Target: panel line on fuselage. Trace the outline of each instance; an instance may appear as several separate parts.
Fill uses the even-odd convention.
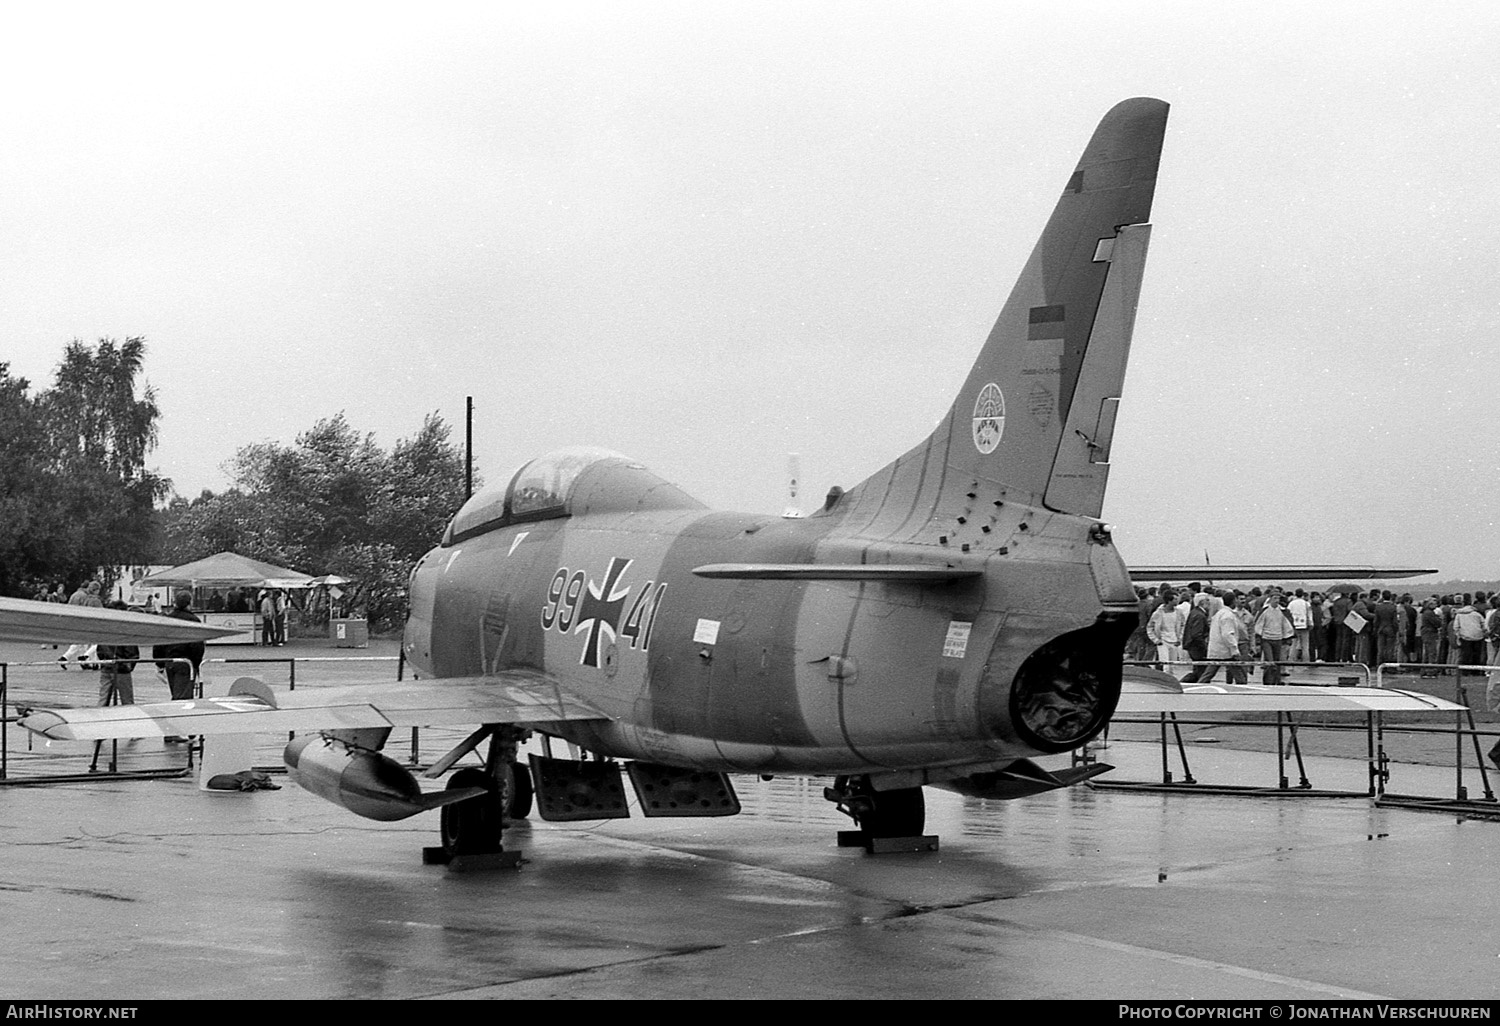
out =
[[[845,705],[845,689],[850,685],[846,677],[841,674],[837,678],[839,728],[845,744],[852,753],[862,761],[867,762],[871,761],[860,751],[850,734]],[[850,659],[849,651],[859,614],[866,596],[867,582],[860,581],[853,601],[840,650],[840,659]],[[856,659],[856,675],[858,663]]]

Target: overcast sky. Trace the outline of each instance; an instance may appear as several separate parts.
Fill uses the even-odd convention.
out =
[[[1385,562],[1438,567],[1445,576],[1500,577],[1497,477],[1500,431],[1500,285],[1500,5],[1489,3],[699,3],[8,6],[0,48],[0,361],[43,387],[69,340],[142,335],[162,414],[157,466],[185,497],[228,485],[222,465],[245,443],[283,441],[338,411],[387,447],[437,410],[461,433],[464,395],[476,396],[476,458],[490,480],[557,445],[600,444],[635,456],[718,508],[780,511],[786,453],[800,451],[807,492],[852,485],[924,437],[951,402],[1095,123],[1120,98],[1153,94],[1172,103],[1149,257],[1104,513],[1128,562]]]

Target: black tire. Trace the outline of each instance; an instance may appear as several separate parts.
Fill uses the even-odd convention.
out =
[[[525,763],[517,762],[512,764],[512,784],[509,797],[509,815],[511,819],[526,819],[533,809],[534,787],[529,765]]]
[[[501,849],[502,820],[499,787],[491,775],[482,769],[466,768],[453,774],[446,785],[449,790],[477,787],[483,788],[489,793],[441,807],[441,845],[449,855],[493,853]]]
[[[866,836],[884,838],[922,836],[925,823],[925,801],[921,787],[871,792],[867,795],[872,805],[859,817],[859,826]]]

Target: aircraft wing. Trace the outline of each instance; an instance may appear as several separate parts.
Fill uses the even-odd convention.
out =
[[[1143,582],[1150,581],[1168,582],[1201,580],[1208,581],[1237,580],[1268,581],[1341,580],[1399,579],[1438,573],[1436,569],[1311,565],[1200,565],[1194,566],[1163,565],[1159,566],[1130,566],[1128,571],[1132,578]]]
[[[242,632],[243,628],[213,627],[167,617],[129,611],[0,597],[0,640],[22,642],[122,645],[164,644],[205,641]]]
[[[1304,685],[1263,685],[1217,683],[1182,685],[1169,674],[1141,667],[1126,667],[1121,696],[1115,714],[1257,712],[1265,713],[1323,711],[1361,712],[1382,711],[1429,712],[1462,710],[1462,706],[1423,693],[1386,688]]]
[[[498,723],[530,723],[609,719],[595,707],[563,691],[549,676],[533,671],[513,670],[486,676],[375,682],[274,692],[257,679],[243,678],[235,683],[228,697],[121,706],[23,709],[20,725],[51,739],[78,741],[216,733],[246,733]]]

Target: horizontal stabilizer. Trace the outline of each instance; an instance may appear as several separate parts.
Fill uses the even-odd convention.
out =
[[[701,565],[692,571],[693,575],[713,579],[750,580],[838,581],[873,581],[923,583],[938,583],[982,576],[982,570],[975,568],[958,568],[928,564],[736,564]]]
[[[1046,791],[1069,787],[1112,769],[1109,765],[1101,763],[1048,770],[1027,759],[1021,759],[998,771],[976,773],[943,781],[935,781],[934,786],[968,796],[992,800],[1012,800],[1032,796]]]
[[[213,627],[163,616],[121,610],[0,597],[0,640],[18,642],[135,645],[186,643],[211,640],[244,632],[244,627]]]
[[[274,693],[272,705],[264,693],[136,705],[22,710],[20,723],[29,730],[55,740],[90,741],[121,738],[223,733],[246,733],[498,723],[537,723],[608,719],[600,710],[562,690],[549,678],[533,671],[512,670],[490,676],[373,682],[324,688],[315,686]]]
[[[1284,565],[1243,565],[1201,566],[1133,566],[1128,568],[1130,575],[1139,581],[1212,581],[1235,580],[1263,581],[1336,580],[1373,580],[1407,578],[1438,573],[1436,569],[1406,568],[1389,568],[1362,566]]]
[[[1126,667],[1116,714],[1254,712],[1371,712],[1376,711],[1433,712],[1462,710],[1462,706],[1422,693],[1386,688],[1304,685],[1263,685],[1216,683],[1182,685],[1169,674],[1143,667]]]

